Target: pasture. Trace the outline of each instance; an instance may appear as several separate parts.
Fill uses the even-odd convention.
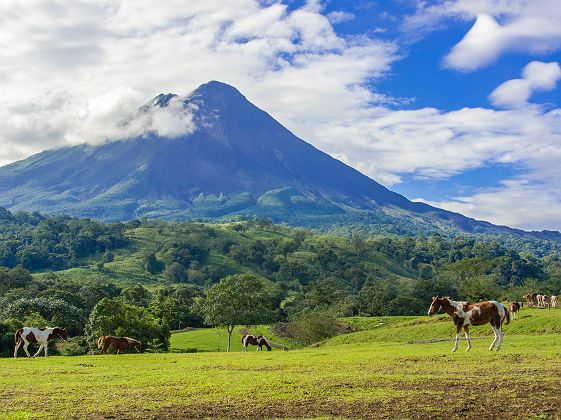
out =
[[[385,416],[402,418],[479,416],[488,417],[561,417],[561,396],[558,389],[561,379],[561,310],[523,310],[519,318],[507,326],[503,348],[499,353],[487,351],[491,339],[489,326],[474,328],[472,352],[464,353],[466,343],[462,340],[458,353],[451,354],[452,342],[426,342],[430,340],[453,337],[453,324],[445,318],[411,317],[353,318],[349,321],[361,326],[364,331],[337,337],[313,348],[289,351],[255,352],[211,352],[36,358],[0,359],[0,403],[4,418],[73,417],[217,417],[376,417]],[[189,332],[177,334],[176,346],[194,347],[201,336],[189,340]]]

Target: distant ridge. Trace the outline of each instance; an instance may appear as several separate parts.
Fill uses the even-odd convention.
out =
[[[34,210],[51,214],[65,214],[111,221],[144,217],[166,219],[270,217],[273,221],[294,225],[317,227],[347,224],[377,226],[379,231],[397,233],[424,233],[450,230],[481,233],[509,233],[560,240],[559,232],[530,233],[479,221],[421,203],[412,202],[298,138],[269,115],[252,104],[235,87],[216,81],[202,85],[188,96],[182,97],[172,94],[161,94],[139,109],[139,116],[155,108],[167,108],[173,99],[192,114],[195,131],[176,138],[159,137],[155,134],[93,146],[83,145],[45,151],[0,168],[0,205],[11,210]]]

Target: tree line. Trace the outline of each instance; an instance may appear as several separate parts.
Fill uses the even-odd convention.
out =
[[[225,325],[231,331],[233,327],[217,315],[227,312],[224,305],[230,301],[256,308],[252,316],[238,317],[242,323],[292,323],[292,335],[302,337],[302,342],[310,341],[310,331],[298,330],[298,325],[325,331],[325,319],[357,315],[416,315],[425,313],[431,296],[438,294],[465,300],[503,299],[518,300],[529,291],[557,295],[561,290],[561,254],[544,246],[534,252],[526,239],[516,246],[511,237],[455,236],[371,236],[355,229],[342,237],[276,225],[265,219],[214,225],[191,222],[136,221],[112,224],[58,217],[52,218],[33,213],[0,213],[1,249],[9,249],[16,259],[2,260],[0,271],[0,353],[9,355],[15,329],[23,325],[44,326],[65,325],[72,336],[81,337],[65,350],[73,355],[91,350],[97,335],[137,335],[150,351],[168,351],[170,330],[191,326]],[[133,264],[143,275],[143,284],[131,284],[109,270],[115,257],[123,264]],[[26,266],[18,256],[33,254],[42,245],[48,269],[36,265]],[[93,274],[79,281],[58,273],[59,267],[83,267]],[[229,292],[224,284],[247,282]],[[221,305],[212,309],[211,301],[227,296]],[[226,293],[216,288],[222,284]],[[333,320],[330,329],[337,330]]]

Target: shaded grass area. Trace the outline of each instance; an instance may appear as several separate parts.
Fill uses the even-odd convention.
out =
[[[360,346],[348,345],[286,352],[278,351],[271,352],[119,355],[0,360],[0,400],[3,416],[8,418],[73,416],[100,418],[104,416],[128,417],[282,417],[325,416],[364,417],[442,417],[471,416],[496,417],[561,416],[561,398],[558,388],[561,371],[561,337],[557,335],[511,337],[501,352],[489,352],[479,345],[469,353],[450,353],[449,343],[418,345],[378,342]]]

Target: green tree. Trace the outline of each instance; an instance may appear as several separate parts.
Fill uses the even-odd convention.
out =
[[[175,283],[181,283],[187,281],[187,276],[186,271],[184,266],[176,262],[174,262],[169,265],[167,265],[165,270],[164,275],[170,282]]]
[[[137,306],[144,307],[148,307],[152,298],[150,291],[141,285],[137,284],[124,289],[121,293],[120,298],[125,302]]]
[[[226,277],[210,288],[206,296],[198,301],[198,310],[206,324],[225,327],[228,332],[228,344],[227,351],[230,351],[231,334],[237,325],[253,325],[272,322],[274,314],[271,308],[271,299],[265,291],[262,281],[254,276],[246,274],[239,274]]]
[[[116,299],[103,298],[93,309],[86,323],[86,336],[91,348],[95,348],[97,339],[102,335],[127,336],[141,341],[144,343],[150,343],[153,348],[166,351],[169,347],[169,343],[170,331],[168,325],[157,318],[147,310],[138,306],[130,305]]]

